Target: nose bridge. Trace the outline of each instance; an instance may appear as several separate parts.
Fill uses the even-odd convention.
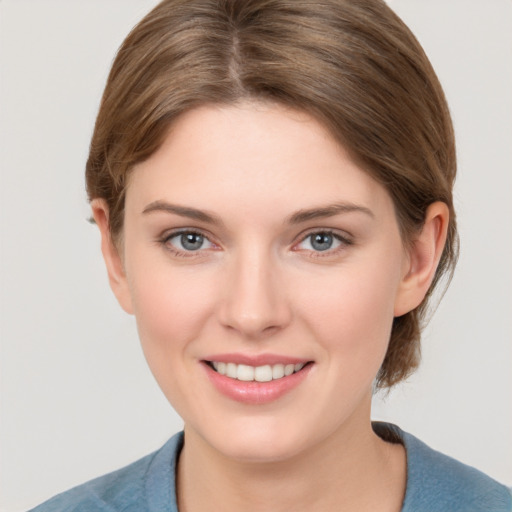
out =
[[[289,321],[290,313],[286,298],[285,290],[282,288],[278,263],[269,251],[254,242],[245,246],[238,251],[230,263],[229,273],[224,302],[221,309],[221,320],[224,325],[237,331],[244,336],[255,337],[267,335],[285,326]]]

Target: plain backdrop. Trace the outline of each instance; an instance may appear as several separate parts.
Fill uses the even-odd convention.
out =
[[[110,291],[99,249],[99,233],[87,220],[89,213],[84,191],[83,168],[101,93],[114,53],[129,29],[157,2],[150,0],[0,0],[0,158],[1,258],[0,271],[1,379],[1,450],[0,511],[22,511],[71,486],[120,467],[157,448],[183,424],[165,400],[145,365],[132,318],[121,312]],[[461,239],[461,256],[455,278],[423,338],[424,356],[420,371],[388,396],[375,397],[374,417],[395,422],[439,450],[479,468],[505,483],[512,484],[512,168],[512,3],[508,0],[390,0],[391,5],[418,36],[437,70],[452,109],[458,143],[459,171],[456,193]]]

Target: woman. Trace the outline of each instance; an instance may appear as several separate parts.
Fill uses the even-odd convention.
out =
[[[135,315],[146,359],[163,392],[185,422],[184,434],[173,437],[160,451],[124,469],[59,496],[36,510],[311,510],[511,510],[509,490],[484,475],[435,452],[396,427],[369,421],[373,389],[390,387],[406,378],[418,364],[419,336],[430,296],[442,277],[452,272],[458,252],[452,189],[456,168],[452,126],[443,93],[423,50],[400,20],[382,2],[163,1],[129,34],[114,63],[99,112],[87,166],[87,187],[112,288],[123,309]]]

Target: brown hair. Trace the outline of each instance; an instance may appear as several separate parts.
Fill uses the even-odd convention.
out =
[[[457,258],[457,236],[452,194],[456,163],[452,124],[443,91],[427,57],[409,29],[381,0],[323,0],[319,2],[296,0],[163,0],[130,33],[119,50],[108,79],[94,131],[86,171],[88,198],[104,198],[108,204],[110,228],[114,241],[122,232],[125,194],[129,172],[134,165],[145,160],[159,148],[172,122],[183,112],[207,103],[231,104],[246,98],[276,102],[308,112],[326,126],[334,137],[344,145],[371,176],[384,185],[393,199],[404,241],[409,243],[423,223],[427,207],[435,201],[443,201],[450,209],[448,237],[434,281],[425,300],[418,308],[394,320],[388,351],[377,378],[378,387],[389,387],[407,377],[418,364],[421,333],[429,297],[443,275],[451,275]]]

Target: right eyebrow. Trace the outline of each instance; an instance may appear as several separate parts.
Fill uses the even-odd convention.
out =
[[[154,201],[144,208],[142,214],[149,214],[155,212],[160,212],[169,213],[218,226],[223,224],[219,217],[206,211],[197,209],[195,208],[172,204],[164,201]]]
[[[339,214],[353,212],[360,212],[372,218],[375,218],[374,213],[368,208],[364,206],[351,203],[336,203],[309,209],[300,210],[296,212],[288,218],[288,224],[297,224],[311,220],[327,217],[331,217]]]

